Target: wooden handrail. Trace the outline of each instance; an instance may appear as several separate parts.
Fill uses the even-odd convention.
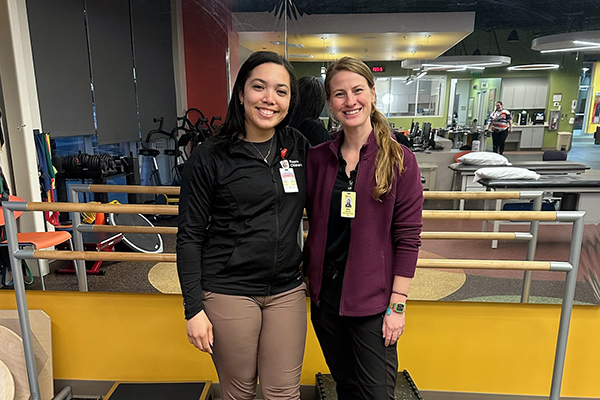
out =
[[[444,210],[423,210],[423,219],[429,219],[436,220],[440,219],[461,220],[503,220],[526,221],[556,221],[557,217],[556,212],[548,211],[466,211]]]
[[[42,250],[33,250],[33,257],[37,259],[78,260],[84,260],[95,261],[99,260],[110,261],[131,261],[154,262],[176,262],[176,253],[169,253],[153,254],[149,253],[123,252],[72,251]],[[544,261],[525,261],[503,260],[459,259],[422,259],[420,258],[417,263],[417,268],[460,269],[496,269],[519,270],[531,270],[550,271],[550,262]]]
[[[112,185],[94,184],[90,184],[88,191],[96,193],[122,193],[145,194],[156,194],[179,195],[180,191],[180,187],[172,186],[149,186],[127,185]]]
[[[424,191],[423,193],[424,199],[432,199],[441,200],[445,199],[449,200],[462,199],[468,200],[475,199],[521,199],[521,193],[513,191],[489,191],[491,192],[483,191],[475,192],[453,191]]]
[[[109,204],[87,203],[73,203],[51,202],[27,202],[27,209],[30,211],[48,211],[71,212],[99,212],[108,213],[149,214],[174,215],[178,214],[178,206],[163,205],[129,204]]]

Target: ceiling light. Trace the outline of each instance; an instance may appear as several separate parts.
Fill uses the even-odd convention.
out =
[[[531,49],[537,51],[544,53],[580,51],[596,52],[600,50],[600,30],[595,30],[591,31],[582,31],[551,35],[539,37],[531,41]]]
[[[486,68],[495,67],[506,66],[510,65],[511,59],[510,57],[493,55],[489,56],[482,55],[476,56],[465,55],[463,56],[443,56],[439,57],[434,60],[417,60],[413,59],[403,60],[401,63],[401,67],[405,69],[424,68],[430,71],[434,70],[441,71],[464,69],[482,70]]]
[[[302,44],[296,44],[288,43],[287,47],[298,48],[303,48],[306,47]],[[271,41],[269,42],[275,45],[285,45],[285,42],[279,41]]]
[[[415,79],[419,79],[426,75],[427,74],[427,70],[423,69],[415,76]]]
[[[564,52],[576,51],[589,50],[600,50],[600,45],[597,45],[593,46],[573,47],[546,50],[542,50],[541,53],[545,53]]]
[[[580,45],[578,44],[589,46],[593,46],[600,47],[600,43],[577,40],[574,40],[572,43]]]
[[[412,84],[414,81],[414,76],[412,75],[406,78],[406,85]]]
[[[525,65],[520,65],[508,67],[507,69],[513,71],[524,71],[541,70],[545,70],[558,69],[560,66],[557,64],[527,64]]]
[[[315,57],[311,54],[289,54],[288,57],[299,58],[313,58]]]
[[[507,38],[507,41],[510,42],[515,42],[519,41],[519,36],[517,31],[515,30],[517,29],[513,29],[509,34]]]

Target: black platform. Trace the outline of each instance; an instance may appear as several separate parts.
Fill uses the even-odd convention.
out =
[[[400,372],[398,372],[395,393],[395,399],[400,400],[423,400],[415,384],[407,370]],[[315,400],[337,400],[336,385],[331,375],[325,374],[317,373],[316,378],[316,389]]]
[[[175,399],[180,400],[212,400],[210,392],[211,381],[200,381],[198,382],[154,382],[142,383],[116,382],[110,390],[104,399],[117,400],[171,400]]]

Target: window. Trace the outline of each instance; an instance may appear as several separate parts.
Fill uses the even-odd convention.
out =
[[[376,79],[377,107],[381,111],[388,117],[442,116],[443,116],[444,105],[446,86],[446,76],[428,76],[413,81],[409,84],[406,83],[407,79],[404,77],[382,77]]]

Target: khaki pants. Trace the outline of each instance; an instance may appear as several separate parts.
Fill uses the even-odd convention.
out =
[[[278,399],[300,399],[300,378],[304,353],[307,323],[305,283],[294,289],[274,296],[236,296],[204,292],[204,303],[205,311],[213,326],[214,338],[213,359],[219,378],[223,400],[253,400],[256,396],[257,379],[259,377],[263,394],[265,400]]]

